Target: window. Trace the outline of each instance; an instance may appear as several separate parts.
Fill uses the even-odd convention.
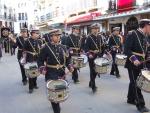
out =
[[[20,24],[20,30],[22,27],[20,22]]]
[[[24,13],[22,13],[22,20],[24,20]]]
[[[12,22],[9,22],[10,27],[12,27]]]
[[[7,17],[7,13],[5,11],[4,16],[5,20]]]
[[[93,0],[93,5],[96,6],[97,6],[97,0]]]
[[[11,19],[11,14],[9,14],[9,19]]]
[[[21,20],[21,13],[19,13],[18,18],[18,20]]]
[[[47,20],[52,18],[52,17],[51,13],[47,13],[49,14],[46,14],[46,18]]]
[[[27,20],[28,19],[27,14],[26,12],[25,14],[25,20]]]
[[[43,15],[40,17],[41,21],[44,21],[45,19],[44,15]]]

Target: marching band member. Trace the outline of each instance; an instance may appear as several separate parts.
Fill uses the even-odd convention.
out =
[[[69,35],[66,41],[66,45],[69,50],[70,58],[70,60],[72,56],[79,56],[83,48],[83,44],[85,43],[82,42],[82,38],[79,33],[80,33],[80,26],[76,25],[73,25],[72,28],[72,34]],[[72,74],[72,78],[74,82],[75,83],[79,83],[78,74],[78,68],[74,68],[74,70]]]
[[[27,78],[25,74],[25,70],[23,65],[22,65],[20,61],[23,56],[23,53],[25,41],[28,36],[27,32],[29,31],[25,28],[22,28],[21,31],[20,36],[16,38],[16,47],[18,47],[17,60],[18,58],[19,65],[21,70],[22,78],[23,85],[26,85],[27,83]]]
[[[113,61],[111,70],[110,75],[114,75],[118,78],[120,78],[120,76],[118,66],[116,63],[116,54],[120,52],[121,52],[121,40],[119,36],[118,36],[120,31],[120,27],[115,27],[114,29],[113,27],[113,32],[109,40],[109,43],[108,44],[111,51],[112,59]]]
[[[39,38],[39,30],[35,29],[34,29],[32,30],[31,31],[31,37],[26,40],[24,46],[24,56],[26,59],[26,63],[30,63],[37,62],[37,59],[39,55],[40,49],[38,38]],[[38,89],[36,81],[37,81],[37,77],[33,78],[29,78],[29,93],[32,93],[33,91],[33,89]]]
[[[87,54],[88,52],[88,57],[90,72],[90,78],[89,87],[91,87],[94,94],[97,90],[97,86],[96,88],[95,80],[97,75],[97,72],[95,72],[95,66],[94,61],[98,56],[101,57],[102,57],[104,52],[105,46],[101,36],[99,33],[99,31],[100,25],[97,23],[95,23],[91,25],[91,33],[86,40],[86,45],[85,43],[86,49]]]
[[[8,36],[9,36],[10,29],[7,27],[5,27],[1,29],[1,37],[4,38],[4,43],[5,53],[9,53],[10,49],[10,40]]]
[[[46,81],[53,80],[61,79],[65,79],[65,68],[66,66],[70,67],[69,69],[73,71],[73,69],[71,65],[69,65],[69,58],[68,60],[69,54],[68,55],[67,50],[64,45],[59,44],[60,40],[60,37],[61,33],[59,29],[54,29],[50,31],[49,34],[51,37],[51,42],[45,43],[45,45],[41,50],[39,57],[38,62],[39,69],[42,74],[45,75]],[[60,105],[59,103],[51,102],[51,103],[54,113],[60,113]],[[44,64],[46,64],[46,68],[45,66]]]
[[[131,104],[136,105],[136,106],[138,110],[139,111],[143,113],[144,112],[149,112],[149,109],[145,107],[145,103],[144,98],[141,92],[141,89],[137,87],[136,82],[137,78],[140,76],[141,70],[142,68],[143,70],[143,64],[141,62],[145,61],[146,45],[147,42],[145,42],[146,36],[146,35],[150,35],[150,19],[141,19],[139,23],[139,29],[136,30],[129,33],[126,40],[125,45],[125,51],[124,51],[127,56],[127,59],[125,67],[128,69],[129,77],[130,81],[128,93],[127,99],[128,97],[127,103]]]

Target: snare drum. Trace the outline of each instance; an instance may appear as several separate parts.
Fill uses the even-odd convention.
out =
[[[146,92],[150,93],[150,71],[148,70],[142,70],[141,73],[142,74],[138,77],[136,83],[137,81],[137,86],[142,90]]]
[[[107,73],[107,69],[109,64],[109,60],[105,58],[98,58],[94,60],[95,66],[95,71],[100,74],[102,74]]]
[[[47,82],[48,96],[49,101],[57,103],[63,102],[68,99],[69,95],[68,84],[65,80],[59,79],[57,80],[51,80]]]
[[[117,54],[116,57],[116,63],[119,65],[124,66],[125,65],[127,56],[121,54]]]
[[[39,73],[37,63],[33,62],[35,63],[28,63],[24,65],[25,70],[26,74],[27,77],[32,78],[38,77],[40,75],[40,71]]]
[[[88,59],[86,55],[81,55],[79,56],[72,56],[72,61],[71,61],[73,65],[77,68],[81,68],[85,67],[88,61]]]

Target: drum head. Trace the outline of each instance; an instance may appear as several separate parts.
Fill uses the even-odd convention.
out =
[[[94,60],[94,62],[95,64],[100,66],[109,65],[109,60],[105,58],[98,58]]]
[[[63,86],[67,87],[68,85],[68,83],[64,80],[61,79],[57,80],[51,80],[47,82],[47,88],[50,90],[56,90],[57,86]]]
[[[126,56],[121,54],[117,54],[116,57],[119,59],[126,59],[128,57]]]
[[[79,55],[82,56],[80,57],[84,59],[84,63],[87,63],[88,61],[88,57],[87,56],[82,54],[83,55]]]
[[[143,76],[149,80],[150,82],[150,71],[148,70],[142,70],[141,72]]]
[[[34,68],[38,68],[37,63],[33,62],[35,63],[28,63],[24,65],[24,68],[27,69]]]

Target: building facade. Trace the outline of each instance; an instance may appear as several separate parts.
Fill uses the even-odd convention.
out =
[[[101,13],[105,13],[106,8],[107,10],[108,5],[106,5],[108,2],[108,0],[102,1],[104,0],[63,0],[63,3],[62,0],[39,0],[38,2],[40,7],[39,14],[39,22],[37,25],[42,28],[46,26],[47,28],[58,27],[63,29],[69,31],[71,26],[75,24],[81,24],[82,32],[87,33],[88,27],[92,22],[93,18],[94,18],[101,15]],[[103,5],[102,3],[103,1]]]
[[[6,0],[0,0],[0,10],[1,8],[0,13],[0,27],[9,27],[13,33],[14,30],[14,23],[16,20],[15,9],[12,1]]]

